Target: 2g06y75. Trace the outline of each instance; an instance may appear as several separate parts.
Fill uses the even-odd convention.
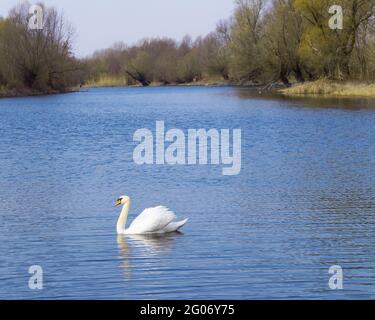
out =
[[[184,313],[186,315],[233,315],[235,311],[234,306],[235,305],[185,305],[184,308],[185,308]]]

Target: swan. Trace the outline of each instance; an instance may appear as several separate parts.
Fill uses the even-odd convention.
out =
[[[116,201],[116,206],[123,205],[122,209],[117,222],[117,234],[137,235],[146,234],[158,234],[169,233],[177,231],[187,223],[188,219],[181,221],[175,221],[176,217],[174,213],[167,208],[163,206],[145,209],[131,224],[126,230],[125,227],[128,216],[130,205],[130,197],[125,195],[120,197]]]

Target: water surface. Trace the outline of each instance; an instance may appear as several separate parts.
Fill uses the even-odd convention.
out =
[[[91,89],[84,92],[56,96],[0,99],[0,299],[263,299],[374,298],[375,294],[375,103],[368,100],[324,100],[267,98],[250,94],[247,90],[230,88],[133,88]],[[238,176],[223,176],[221,166],[175,166],[161,165],[137,166],[133,161],[133,133],[140,128],[154,129],[156,120],[164,120],[167,128],[242,129],[242,170]],[[181,233],[162,237],[116,236],[115,225],[119,211],[114,206],[114,200],[123,193],[132,196],[131,220],[146,207],[162,204],[172,208],[180,218],[191,218]],[[328,268],[333,265],[341,265],[344,271],[344,291],[331,291],[328,286]],[[28,267],[39,264],[44,270],[44,289],[35,291],[28,289]]]

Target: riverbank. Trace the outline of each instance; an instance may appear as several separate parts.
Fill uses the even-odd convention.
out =
[[[369,84],[370,83],[348,82],[344,82],[330,81],[325,79],[311,82],[307,82],[302,84],[296,84],[291,87],[279,90],[279,92],[286,96],[316,96],[323,97],[321,96],[334,97],[356,97],[375,98],[375,83]]]
[[[278,83],[262,84],[257,84],[250,82],[236,82],[220,79],[211,78],[185,83],[172,83],[168,84],[155,82],[151,83],[149,87],[187,86],[185,87],[198,86],[206,86],[210,87],[221,86],[231,86],[251,89],[259,91],[259,93],[270,92],[275,92],[280,93],[285,96],[312,97],[339,97],[358,98],[362,97],[375,99],[375,83],[341,82],[326,80],[319,80],[311,82],[299,83],[295,84],[290,87],[286,87],[282,84]],[[78,92],[82,88],[129,87],[136,87],[142,85],[132,85],[128,84],[126,77],[110,77],[104,76],[95,81],[87,81],[84,85],[59,91],[55,90],[48,90],[42,91],[24,88],[22,89],[16,89],[0,88],[0,98],[11,97],[17,97],[34,96],[58,94],[74,92]]]
[[[80,86],[75,86],[77,87],[73,87],[62,90],[54,90],[50,89],[46,90],[36,90],[28,88],[24,88],[18,89],[13,88],[11,89],[3,87],[0,87],[0,98],[22,97],[35,96],[51,95],[56,94],[61,94],[66,93],[77,92],[80,90]]]
[[[230,86],[247,88],[252,89],[263,92],[268,91],[276,91],[287,87],[284,84],[275,82],[276,83],[263,83],[251,81],[244,81],[226,80],[221,77],[210,76],[212,77],[206,77],[202,79],[194,81],[181,83],[175,82],[168,83],[156,82],[150,82],[149,87],[169,87],[181,86],[185,87],[198,86]],[[142,84],[129,84],[127,78],[123,76],[112,76],[104,75],[95,79],[91,79],[85,82],[82,86],[82,88],[89,88],[112,87],[142,87]]]
[[[143,86],[140,84],[130,84],[125,76],[111,76],[103,75],[96,79],[91,79],[87,81],[83,84],[82,88],[90,88],[111,87],[137,86]],[[184,83],[168,83],[154,82],[150,83],[149,87],[170,86],[221,86],[236,85],[230,81],[219,78],[211,77],[213,78],[207,78],[195,81]]]

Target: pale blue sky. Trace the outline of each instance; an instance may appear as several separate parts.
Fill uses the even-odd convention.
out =
[[[167,36],[180,40],[184,35],[189,34],[193,37],[206,34],[214,29],[218,20],[228,18],[233,13],[234,5],[234,0],[90,0],[42,0],[46,5],[55,7],[63,11],[66,17],[75,28],[77,33],[74,45],[76,53],[81,57],[89,54],[98,49],[105,48],[120,40],[131,44],[142,38],[149,37]],[[10,8],[17,4],[19,0],[0,0],[0,16],[6,16]],[[32,5],[40,1],[29,0]]]

